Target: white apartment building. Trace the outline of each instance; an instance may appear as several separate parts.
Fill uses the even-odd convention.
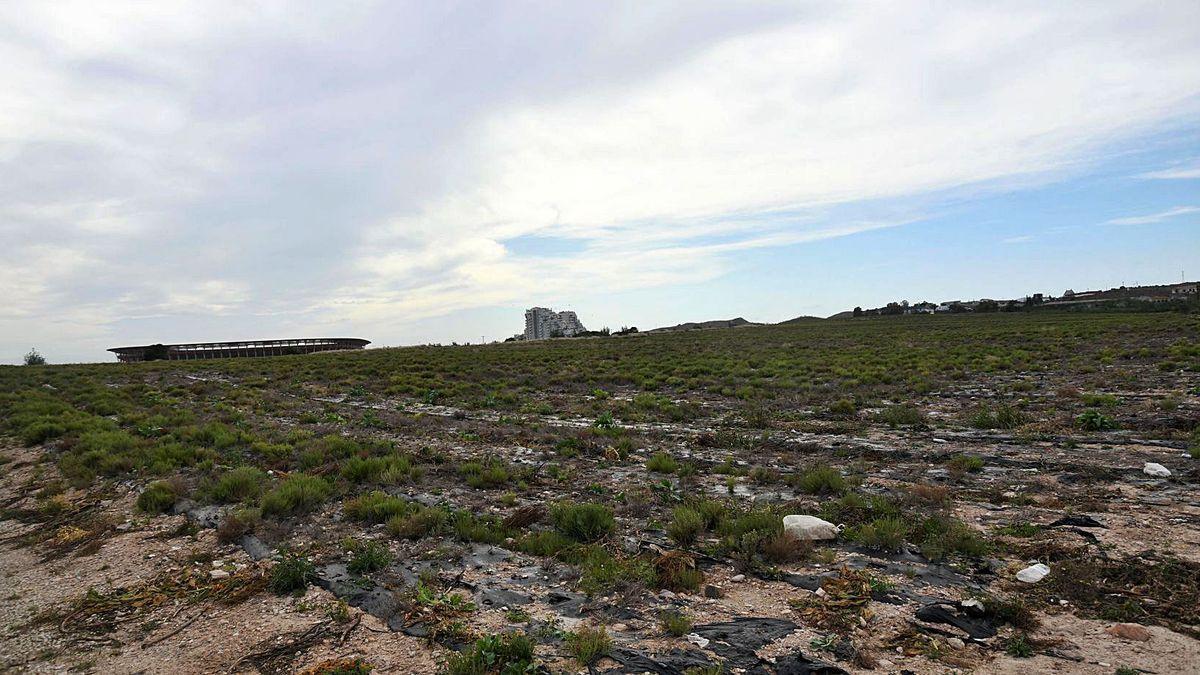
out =
[[[544,339],[552,337],[570,337],[587,330],[579,320],[575,312],[569,310],[556,312],[551,309],[542,307],[534,307],[525,311],[525,327],[524,338],[527,340]]]

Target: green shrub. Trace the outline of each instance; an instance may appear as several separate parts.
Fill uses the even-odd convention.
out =
[[[316,579],[316,571],[314,565],[305,558],[295,554],[287,553],[272,569],[268,586],[271,591],[279,595],[294,594],[302,594],[309,584]]]
[[[417,507],[415,511],[406,515],[396,515],[387,520],[387,530],[392,536],[408,539],[418,539],[440,533],[444,531],[450,519],[449,513],[442,508]]]
[[[845,480],[839,471],[831,467],[825,466],[819,466],[807,471],[794,480],[795,487],[806,494],[839,494],[845,491]]]
[[[1087,410],[1076,418],[1077,425],[1081,430],[1088,431],[1104,431],[1117,429],[1118,425],[1113,419],[1097,410]]]
[[[41,444],[51,439],[60,437],[66,434],[67,430],[65,426],[61,424],[53,422],[44,421],[42,422],[36,422],[24,428],[21,434],[22,442],[27,446],[32,446]]]
[[[332,488],[326,480],[320,477],[301,474],[297,474],[287,478],[275,489],[263,496],[261,507],[263,514],[269,516],[285,516],[310,512],[322,504],[331,494]]]
[[[511,478],[510,470],[502,463],[497,460],[492,460],[487,463],[471,462],[459,466],[459,473],[466,477],[467,484],[475,489],[485,488],[489,489],[505,486]]]
[[[503,633],[489,635],[477,640],[471,648],[449,656],[447,662],[447,674],[452,675],[489,675],[495,673],[502,675],[519,675],[538,672],[534,660],[534,645],[531,639],[520,633]]]
[[[871,522],[858,527],[850,533],[850,537],[867,547],[886,551],[897,552],[903,550],[908,527],[898,518],[889,517],[877,519]]]
[[[678,469],[678,462],[670,455],[661,451],[652,456],[646,463],[646,467],[650,472],[672,474]]]
[[[947,465],[950,470],[959,473],[964,473],[969,472],[974,473],[982,471],[984,465],[984,461],[980,456],[966,455],[956,455],[947,462]]]
[[[672,521],[666,527],[667,534],[676,544],[682,547],[688,547],[692,545],[703,531],[705,526],[705,517],[700,512],[693,508],[685,506],[674,508]]]
[[[993,410],[985,406],[978,409],[971,418],[970,422],[972,426],[982,429],[1013,429],[1022,425],[1026,422],[1025,417],[1019,409],[1008,404],[1000,404]]]
[[[138,509],[144,512],[153,514],[164,513],[174,505],[178,498],[176,488],[170,483],[166,481],[156,481],[148,485],[139,496],[136,503]]]
[[[260,496],[267,477],[266,473],[256,467],[242,466],[227,472],[221,476],[211,490],[211,496],[213,500],[222,503],[240,502],[254,499]]]
[[[680,637],[686,634],[691,630],[692,622],[691,618],[680,612],[669,610],[660,614],[660,623],[663,629],[664,633],[676,637]]]
[[[598,660],[612,652],[612,640],[604,626],[594,627],[587,625],[581,625],[575,632],[568,634],[567,639],[568,648],[577,661],[582,665],[588,668]]]
[[[551,520],[557,530],[564,535],[580,542],[587,543],[597,541],[604,538],[615,529],[615,521],[611,509],[603,505],[591,503],[558,503],[551,508]]]
[[[914,406],[905,404],[888,406],[878,416],[878,420],[893,427],[904,426],[915,426],[922,425],[926,422],[924,413],[918,408]]]
[[[843,398],[836,401],[829,406],[829,413],[834,416],[841,417],[852,417],[856,415],[857,411],[857,407],[852,399]]]
[[[386,546],[378,542],[371,541],[361,543],[355,542],[351,548],[352,554],[351,560],[347,567],[350,572],[357,574],[364,574],[385,568],[391,561],[392,557]]]
[[[381,491],[374,491],[346,500],[343,504],[346,515],[350,519],[371,524],[384,523],[395,517],[408,515],[412,508],[409,502],[400,498],[390,496]]]
[[[462,541],[486,543],[494,545],[502,543],[509,535],[508,531],[494,516],[477,516],[465,511],[459,511],[453,515],[452,524],[454,534]]]

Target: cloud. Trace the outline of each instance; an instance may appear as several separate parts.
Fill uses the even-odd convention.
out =
[[[1200,207],[1192,206],[1180,206],[1156,213],[1139,216],[1125,217],[1108,220],[1104,224],[1115,225],[1131,225],[1150,224],[1162,222],[1180,216],[1200,212]]]
[[[1193,118],[1200,109],[1200,8],[1195,3],[1005,4],[698,3],[552,6],[375,3],[223,6],[206,3],[10,3],[0,4],[0,86],[7,94],[0,125],[0,295],[22,299],[6,308],[4,335],[31,334],[49,318],[71,322],[70,338],[125,341],[137,321],[216,314],[220,325],[253,325],[265,335],[345,324],[393,343],[409,318],[541,299],[566,301],[597,289],[628,290],[712,280],[740,267],[747,252],[777,249],[914,222],[924,215],[913,203],[941,191],[1060,176],[1104,160],[1111,145]],[[517,252],[513,242],[542,238],[573,242],[558,253]]]
[[[1026,243],[1036,240],[1032,235],[1021,235],[1019,236],[1015,236],[1003,239],[1001,243],[1006,244],[1015,244]]]
[[[1188,166],[1181,166],[1140,174],[1139,177],[1144,179],[1163,180],[1175,180],[1200,179],[1200,163],[1196,163]]]

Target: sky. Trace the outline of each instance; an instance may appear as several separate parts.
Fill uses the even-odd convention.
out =
[[[34,346],[53,363],[114,360],[105,348],[129,344],[319,336],[364,337],[378,346],[500,340],[522,330],[525,307],[573,308],[588,328],[661,325],[739,316],[765,322],[907,301],[1008,297],[1200,278],[1200,2],[1176,2],[646,2],[51,2],[0,2],[0,363],[16,363]]]

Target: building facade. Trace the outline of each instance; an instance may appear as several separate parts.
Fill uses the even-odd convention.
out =
[[[545,339],[553,337],[570,337],[586,331],[574,311],[569,310],[556,312],[551,309],[542,307],[534,307],[525,311],[525,327],[524,338],[528,340]]]

